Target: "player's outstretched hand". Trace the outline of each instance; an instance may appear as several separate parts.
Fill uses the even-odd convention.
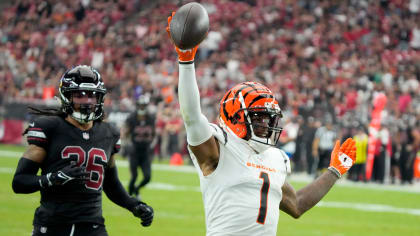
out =
[[[329,169],[335,173],[339,177],[340,177],[347,172],[354,163],[356,159],[356,143],[352,138],[348,138],[340,147],[340,142],[341,141],[337,140],[331,155],[330,165],[328,169]]]
[[[139,202],[139,204],[134,207],[132,211],[133,215],[141,219],[141,224],[146,227],[151,225],[154,216],[154,212],[152,207],[143,202]]]
[[[185,62],[183,63],[193,62],[195,57],[195,55],[199,45],[198,45],[191,49],[186,50],[182,50],[180,49],[173,43],[178,54],[179,63],[180,62]],[[168,17],[168,25],[166,28],[166,30],[170,39],[172,40],[170,32],[170,23],[172,19],[172,18],[175,14],[175,12],[172,12],[171,16]]]

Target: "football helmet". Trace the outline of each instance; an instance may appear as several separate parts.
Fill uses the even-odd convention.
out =
[[[147,114],[147,107],[150,101],[150,100],[149,96],[145,95],[140,95],[136,102],[136,106],[137,114],[141,116],[143,115],[143,116]]]
[[[282,112],[272,92],[264,85],[254,82],[243,82],[233,87],[225,94],[220,103],[220,125],[226,130],[234,134],[238,137],[248,141],[252,141],[271,146],[275,146],[277,143],[283,128],[278,127],[279,120],[282,118]]]
[[[60,80],[59,92],[61,103],[61,108],[63,112],[69,115],[80,123],[84,124],[94,120],[100,119],[104,113],[103,109],[104,99],[106,92],[103,81],[98,71],[89,66],[83,65],[78,65],[67,71],[63,75]]]

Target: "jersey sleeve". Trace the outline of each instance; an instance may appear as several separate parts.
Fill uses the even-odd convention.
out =
[[[112,153],[112,155],[119,152],[121,148],[121,141],[119,137],[118,140],[114,145]]]
[[[111,154],[112,155],[113,155],[119,152],[121,148],[120,130],[116,127],[112,125],[110,125],[112,131],[113,143],[112,142],[113,148]]]
[[[52,125],[53,123],[47,119],[46,119],[42,117],[38,117],[30,121],[28,126],[26,130],[25,129],[25,134],[27,134],[27,137],[26,137],[28,144],[32,145],[30,144],[36,145],[45,149],[47,149],[49,143],[49,139],[51,135]]]
[[[290,159],[288,155],[282,150],[278,149],[280,151],[282,159],[284,163],[284,165],[287,175],[290,175],[291,173],[291,168]]]

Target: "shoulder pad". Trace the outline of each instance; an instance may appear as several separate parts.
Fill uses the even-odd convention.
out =
[[[283,151],[284,150],[278,149],[277,148],[275,149],[279,151],[281,155],[280,155],[283,160],[283,162],[284,162],[287,174],[291,174],[291,169],[290,160],[289,156]]]
[[[226,144],[227,142],[227,133],[221,128],[217,125],[212,123],[209,123],[210,126],[212,131],[213,136],[217,139],[223,144]]]
[[[109,123],[109,122],[102,121],[101,124],[105,128],[106,128],[107,131],[108,129],[107,135],[112,135],[110,136],[115,137],[119,138],[120,136],[120,131],[118,127],[113,123]]]
[[[101,122],[104,127],[105,128],[107,129],[109,133],[106,134],[111,136],[109,137],[112,137],[113,147],[111,155],[112,155],[119,152],[121,147],[120,132],[120,130],[112,123],[105,122]]]
[[[56,119],[61,119],[60,117],[50,116],[37,116],[29,122],[28,126],[24,133],[25,134],[27,134],[27,140],[28,144],[32,144],[45,148],[47,147],[49,136],[50,138],[51,133],[57,125],[58,124],[58,120]]]

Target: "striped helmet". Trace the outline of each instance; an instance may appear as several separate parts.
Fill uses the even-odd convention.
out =
[[[222,127],[228,131],[233,133],[238,137],[247,140],[253,140],[265,144],[275,146],[283,128],[277,126],[282,115],[281,110],[272,92],[264,85],[254,82],[243,82],[233,87],[225,94],[220,103],[220,123]],[[255,132],[261,128],[265,130],[262,132]]]

